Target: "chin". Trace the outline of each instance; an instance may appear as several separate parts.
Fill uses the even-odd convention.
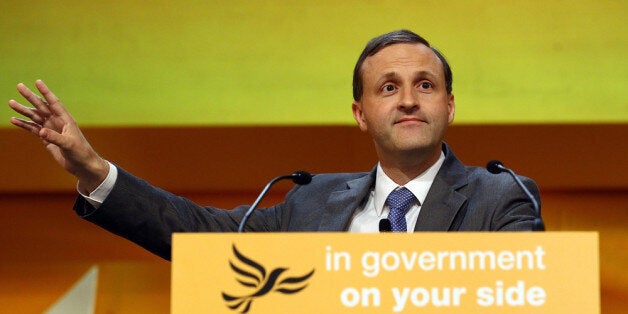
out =
[[[400,143],[398,147],[400,151],[405,151],[409,152],[422,153],[430,152],[434,150],[440,150],[441,141],[436,141],[429,139],[431,140],[419,140],[409,141],[404,143]]]

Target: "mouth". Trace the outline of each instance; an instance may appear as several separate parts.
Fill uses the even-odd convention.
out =
[[[427,121],[418,117],[404,117],[400,119],[399,118],[396,122],[395,120],[395,124],[421,124],[423,123],[427,124]]]

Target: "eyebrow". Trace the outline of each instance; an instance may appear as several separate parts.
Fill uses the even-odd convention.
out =
[[[416,79],[421,79],[425,78],[433,80],[435,80],[439,77],[436,74],[431,71],[423,70],[419,71],[415,71],[413,74],[413,78]],[[394,72],[388,72],[384,74],[377,80],[377,84],[380,85],[387,81],[391,81],[398,80],[400,77],[398,73],[393,71]]]

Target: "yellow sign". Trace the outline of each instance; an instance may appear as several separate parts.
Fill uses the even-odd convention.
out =
[[[409,234],[301,233],[253,233],[237,234],[181,233],[173,235],[172,296],[172,313],[418,313],[600,313],[598,243],[598,234],[593,232],[545,232],[541,233],[413,233]]]

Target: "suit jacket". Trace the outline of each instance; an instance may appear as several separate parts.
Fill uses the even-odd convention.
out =
[[[188,200],[157,188],[119,168],[118,178],[112,192],[96,211],[80,195],[74,207],[81,217],[134,242],[167,260],[171,256],[171,232],[237,232],[238,225],[249,206],[241,206],[229,211],[212,207],[202,207]],[[447,145],[443,143],[445,160],[434,181],[421,208],[414,231],[512,231],[531,230],[536,216],[532,203],[508,174],[493,175],[483,168],[465,166],[456,157]],[[246,231],[346,231],[357,208],[362,207],[375,183],[375,169],[367,173],[316,174],[310,184],[295,187],[287,194],[284,202],[272,207],[256,210],[250,217]],[[539,202],[539,190],[533,181],[524,177],[520,177]]]

